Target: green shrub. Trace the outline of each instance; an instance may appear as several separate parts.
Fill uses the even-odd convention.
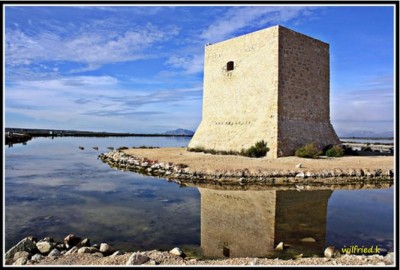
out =
[[[344,151],[344,155],[348,155],[357,156],[359,155],[358,152],[359,151],[353,150],[351,146],[348,146],[344,145],[343,147]]]
[[[325,152],[325,155],[329,157],[342,157],[344,155],[345,151],[345,149],[340,145],[335,145],[333,146]]]
[[[243,149],[239,152],[230,150],[230,151],[210,149],[206,149],[203,147],[187,148],[188,151],[193,152],[200,152],[213,154],[226,155],[241,155],[249,157],[260,157],[265,156],[269,149],[264,141],[259,141],[253,146],[248,149]]]
[[[201,147],[189,148],[187,149],[188,151],[193,152],[205,152],[206,151],[205,148],[200,146]]]
[[[318,146],[314,143],[311,143],[299,148],[295,151],[295,155],[298,157],[307,158],[316,158],[321,155],[323,154],[323,153]]]
[[[269,150],[269,149],[263,139],[262,141],[256,142],[256,144],[247,149],[242,149],[242,152],[241,150],[240,155],[246,156],[249,157],[256,157],[256,158],[265,156]]]
[[[223,155],[237,155],[240,153],[231,150],[229,151],[222,150],[218,152],[218,154]]]

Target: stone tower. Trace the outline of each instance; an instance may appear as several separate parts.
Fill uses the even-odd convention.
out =
[[[293,155],[296,149],[308,143],[314,142],[322,146],[341,143],[338,138],[330,122],[329,95],[329,44],[320,41],[296,32],[281,26],[275,26],[211,45],[205,46],[203,105],[203,112],[202,121],[190,143],[189,148],[203,147],[206,149],[239,151],[244,148],[249,148],[258,141],[264,140],[269,148],[267,158],[274,158]]]

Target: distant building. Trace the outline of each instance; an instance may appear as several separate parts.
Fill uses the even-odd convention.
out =
[[[296,32],[281,26],[275,26],[211,45],[205,46],[203,109],[202,121],[190,143],[189,148],[202,147],[206,149],[239,151],[244,148],[249,148],[258,141],[265,140],[270,150],[266,157],[273,158],[293,155],[296,149],[308,143],[315,142],[321,146],[341,143],[330,122],[329,93],[330,70],[329,63],[329,44],[320,41]]]

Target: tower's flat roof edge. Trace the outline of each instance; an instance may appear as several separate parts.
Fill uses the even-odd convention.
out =
[[[270,31],[277,28],[278,30],[278,35],[280,35],[280,30],[289,31],[308,38],[311,39],[312,39],[325,44],[329,46],[329,43],[322,41],[318,39],[302,33],[291,29],[286,27],[279,24],[261,29],[234,37],[223,40],[217,42],[212,44],[208,44],[207,46],[209,45],[211,46],[221,44],[225,42],[231,41],[236,39],[240,39],[246,36],[256,34],[260,32],[266,31],[270,30]]]

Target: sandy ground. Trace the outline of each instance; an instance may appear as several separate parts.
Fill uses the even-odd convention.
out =
[[[123,150],[124,153],[138,157],[143,157],[160,162],[171,162],[175,164],[181,163],[188,165],[190,171],[209,173],[247,169],[251,172],[260,170],[271,171],[294,170],[314,172],[325,170],[330,170],[339,169],[343,170],[354,169],[366,169],[373,170],[377,169],[388,170],[393,170],[395,161],[393,156],[349,156],[338,158],[332,158],[322,157],[318,159],[309,159],[292,156],[275,159],[259,158],[250,158],[241,156],[225,155],[214,155],[188,151],[184,148],[157,148],[153,149],[131,149]],[[302,168],[295,168],[298,163],[302,163]]]
[[[323,265],[329,265],[333,266],[344,265],[393,265],[394,261],[393,253],[389,256],[372,255],[368,256],[362,255],[358,256],[352,255],[343,255],[337,258],[304,258],[284,260],[280,259],[254,258],[234,258],[210,260],[206,260],[191,258],[182,258],[178,256],[172,255],[167,252],[153,251],[146,251],[141,253],[151,259],[142,266],[158,265],[163,266],[175,265],[178,266],[207,266],[211,265],[215,266],[222,265],[234,266],[249,265],[267,266],[274,265],[310,265],[314,266]],[[62,256],[58,258],[51,258],[47,257],[38,263],[34,263],[33,265],[75,265],[116,265],[125,266],[128,259],[133,253],[130,252],[113,258],[111,257],[103,257],[101,258],[94,254],[74,254]]]

